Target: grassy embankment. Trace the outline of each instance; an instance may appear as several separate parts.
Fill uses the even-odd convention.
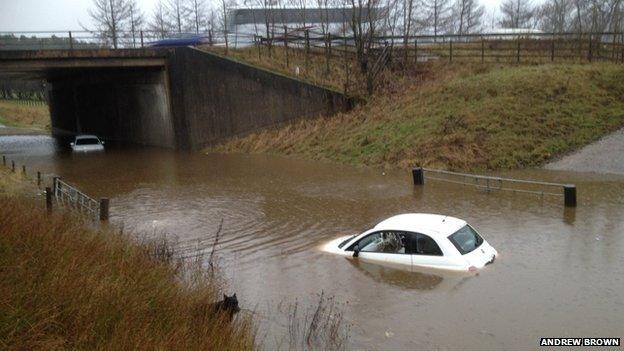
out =
[[[535,166],[587,144],[624,125],[624,66],[612,64],[548,64],[544,65],[458,64],[431,63],[423,64],[409,72],[387,72],[377,93],[352,111],[329,118],[300,121],[281,127],[230,140],[209,150],[219,152],[268,153],[342,162],[348,164],[406,168],[416,165],[457,170],[507,169]],[[251,52],[248,48],[246,54],[232,52],[239,57],[249,56]]]
[[[48,107],[47,105],[30,105],[19,103],[16,101],[0,100],[0,124],[11,127],[18,127],[42,129],[50,129],[50,119]]]
[[[10,174],[2,168],[0,177],[0,349],[8,350],[55,349],[122,349],[237,350],[254,348],[255,331],[249,316],[238,316],[232,324],[206,307],[220,295],[218,279],[198,269],[167,259],[168,255],[158,255],[160,245],[140,243],[126,235],[104,229],[98,230],[70,214],[59,211],[46,216],[40,199],[36,202],[23,193],[33,189],[20,175]]]

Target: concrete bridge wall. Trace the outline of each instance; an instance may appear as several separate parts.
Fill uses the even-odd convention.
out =
[[[169,58],[169,70],[171,85],[172,109],[175,120],[176,137],[179,142],[178,146],[185,149],[197,149],[217,142],[227,137],[251,132],[266,127],[296,119],[328,115],[349,109],[351,103],[342,94],[213,54],[190,48],[179,48],[172,52]]]

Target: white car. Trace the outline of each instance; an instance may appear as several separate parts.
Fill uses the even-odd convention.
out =
[[[498,255],[497,251],[492,247],[469,225],[463,220],[448,216],[432,214],[414,214],[398,215],[384,220],[368,231],[348,237],[341,237],[330,242],[323,247],[325,251],[357,259],[395,267],[400,266],[409,270],[420,267],[459,271],[466,271],[473,272],[493,262]]]
[[[102,151],[104,151],[104,142],[100,140],[97,136],[91,135],[80,135],[76,136],[74,142],[70,143],[71,147],[74,152]]]

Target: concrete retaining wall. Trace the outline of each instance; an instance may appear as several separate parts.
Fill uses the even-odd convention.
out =
[[[247,133],[258,129],[295,119],[328,115],[351,108],[351,103],[343,94],[326,89],[213,54],[190,48],[179,48],[172,51],[169,57],[170,90],[177,146],[181,149],[197,149],[231,136]]]

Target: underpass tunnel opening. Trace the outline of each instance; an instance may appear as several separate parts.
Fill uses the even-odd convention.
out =
[[[174,134],[169,101],[167,72],[164,67],[121,67],[119,68],[64,68],[46,72],[52,131],[53,135],[66,141],[80,134],[93,134],[107,141],[120,144],[134,144],[175,148]]]

